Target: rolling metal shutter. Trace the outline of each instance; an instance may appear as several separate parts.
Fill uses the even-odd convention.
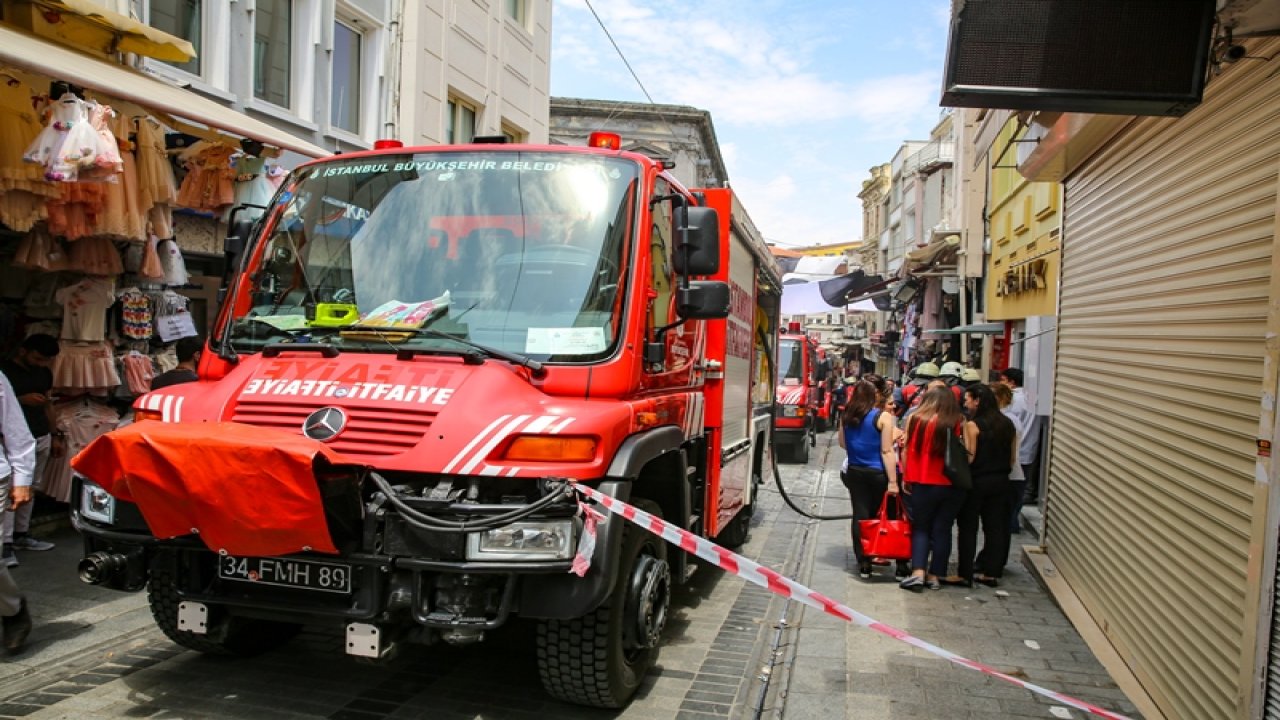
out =
[[[1060,311],[1046,526],[1047,552],[1163,712],[1172,719],[1236,717],[1240,711],[1242,644],[1249,616],[1245,595],[1270,272],[1280,159],[1280,78],[1273,63],[1238,63],[1208,85],[1204,104],[1182,119],[1139,118],[1067,179]],[[1280,49],[1280,43],[1271,39],[1249,54],[1268,56]]]

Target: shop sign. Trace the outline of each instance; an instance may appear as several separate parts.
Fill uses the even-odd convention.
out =
[[[996,284],[995,293],[997,297],[1009,297],[1028,292],[1046,289],[1048,285],[1046,276],[1048,264],[1045,259],[1036,259],[1006,271]]]

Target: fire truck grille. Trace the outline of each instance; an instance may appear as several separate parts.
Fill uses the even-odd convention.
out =
[[[352,456],[364,457],[396,455],[412,448],[422,439],[434,420],[436,412],[411,409],[355,408],[344,408],[348,415],[346,427],[338,437],[326,444],[337,452]],[[301,435],[305,419],[321,406],[281,404],[277,401],[241,400],[230,417],[232,421],[256,426],[274,428]]]

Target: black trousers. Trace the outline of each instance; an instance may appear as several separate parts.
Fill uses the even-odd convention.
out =
[[[851,523],[851,538],[855,554],[859,563],[867,561],[861,544],[859,520],[874,518],[878,512],[888,487],[887,474],[882,470],[870,468],[849,467],[847,471],[841,473],[841,481],[849,491],[854,518]]]
[[[958,575],[971,580],[974,576],[979,523],[983,534],[983,550],[978,556],[977,570],[987,577],[1000,577],[1009,552],[1010,539],[1009,526],[1009,503],[1010,483],[1006,475],[978,475],[973,477],[973,486],[967,496],[958,516],[957,544],[958,548]]]

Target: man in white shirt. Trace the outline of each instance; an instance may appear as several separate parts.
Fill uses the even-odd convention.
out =
[[[0,507],[18,508],[32,499],[32,486],[36,445],[13,389],[7,379],[0,373]],[[11,655],[23,649],[32,628],[32,623],[26,602],[5,564],[0,563],[0,625],[3,629],[3,646]]]
[[[1031,407],[1023,387],[1024,375],[1020,368],[1010,367],[1000,372],[999,380],[1011,388],[1013,399],[1006,413],[1014,423],[1019,437],[1018,459],[1027,480],[1011,482],[1013,508],[1013,517],[1010,527],[1012,532],[1020,532],[1019,512],[1025,497],[1027,485],[1035,475],[1037,469],[1036,464],[1040,439],[1039,418]]]

